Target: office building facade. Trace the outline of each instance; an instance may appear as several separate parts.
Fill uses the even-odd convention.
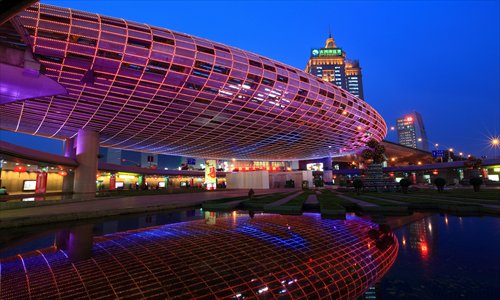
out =
[[[324,48],[315,48],[311,50],[311,55],[305,71],[324,80],[335,84],[355,96],[361,99],[364,99],[364,93],[363,89],[361,68],[358,60],[347,60],[346,55],[342,48],[337,47],[334,39],[329,35]]]
[[[418,112],[413,112],[401,118],[397,118],[397,123],[398,143],[402,145],[426,151],[429,151],[429,147],[428,140],[422,117]]]

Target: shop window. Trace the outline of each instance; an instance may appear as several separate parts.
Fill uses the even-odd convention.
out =
[[[113,59],[117,60],[121,60],[122,56],[124,56],[120,53],[117,53],[109,51],[103,50],[98,50],[97,52],[97,56]]]
[[[288,78],[284,76],[279,75],[278,74],[277,79],[279,82],[288,83]]]
[[[66,41],[69,35],[56,32],[46,31],[38,28],[37,37],[41,37],[53,39],[55,40]]]
[[[274,87],[274,81],[267,78],[263,78],[262,80],[262,84],[267,85],[272,87],[273,85]]]
[[[197,51],[205,53],[214,55],[215,53],[216,52],[212,49],[205,47],[197,45],[197,47],[196,45]]]
[[[207,63],[202,61],[197,61],[199,60],[195,61],[195,68],[198,68],[210,71],[212,70],[212,64]]]
[[[184,73],[186,68],[182,66],[174,64],[172,64],[170,69],[176,72]]]
[[[276,72],[276,69],[272,66],[264,64],[264,69],[274,72]]]
[[[66,57],[69,58],[73,58],[85,61],[91,62],[93,59],[92,57],[84,55],[73,53],[67,53]]]
[[[153,60],[149,60],[148,66],[160,69],[167,70],[169,68],[169,64],[167,63]]]
[[[198,91],[201,90],[202,86],[194,83],[188,82],[186,82],[184,86],[189,89],[198,90]]]
[[[224,74],[226,75],[229,74],[230,70],[231,69],[221,66],[216,65],[213,67],[213,71],[217,73]]]
[[[302,96],[307,96],[308,92],[307,90],[299,89],[298,94]]]
[[[175,41],[171,39],[163,37],[157,36],[153,36],[153,41],[156,42],[165,44],[174,45],[175,45]]]
[[[50,15],[51,14],[40,13],[40,19],[56,22],[60,23],[69,24],[70,24],[70,20],[67,18],[62,17],[58,16]]]
[[[230,53],[230,50],[226,49],[226,48],[215,45],[214,47],[215,49],[229,53]]]
[[[143,48],[149,49],[151,45],[150,42],[138,39],[131,38],[129,37],[126,44],[138,47]]]
[[[192,72],[193,75],[205,78],[208,78],[209,76],[209,72],[199,70],[195,69],[193,69]]]
[[[249,60],[249,63],[250,65],[262,68],[262,64],[259,62],[253,60]]]

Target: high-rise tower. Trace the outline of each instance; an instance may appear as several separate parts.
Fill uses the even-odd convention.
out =
[[[326,81],[331,82],[344,89],[350,93],[362,99],[364,98],[361,69],[360,65],[358,60],[347,60],[345,53],[342,48],[337,47],[334,38],[332,38],[330,33],[324,48],[313,48],[311,51],[311,55],[305,71],[321,78]]]
[[[417,112],[413,112],[401,118],[397,118],[397,123],[398,143],[402,145],[426,151],[429,151],[428,139],[423,122],[421,115]]]

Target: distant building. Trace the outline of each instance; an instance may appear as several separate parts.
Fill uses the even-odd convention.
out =
[[[417,112],[413,112],[401,118],[397,119],[397,123],[398,143],[402,145],[426,151],[429,151],[429,145],[427,136],[426,132],[421,115]]]
[[[306,72],[314,75],[324,80],[335,84],[345,90],[361,99],[364,99],[361,68],[358,60],[347,60],[345,53],[342,48],[337,47],[333,38],[329,35],[324,48],[315,48],[311,50],[311,55],[306,68]]]

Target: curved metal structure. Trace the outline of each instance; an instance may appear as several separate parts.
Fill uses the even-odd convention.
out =
[[[376,225],[359,219],[343,220],[322,220],[318,214],[308,214],[301,216],[258,215],[253,219],[247,216],[219,217],[215,225],[206,225],[203,220],[173,224],[113,234],[95,238],[91,258],[71,263],[67,252],[52,247],[18,255],[10,258],[0,259],[0,298],[5,299],[73,299],[120,298],[142,299],[146,298],[175,299],[357,299],[371,286],[381,279],[395,261],[398,251],[397,239],[391,234],[387,235],[387,243],[383,248],[368,236],[368,231]]]
[[[209,158],[272,159],[282,160],[342,155],[363,146],[369,138],[380,140],[386,135],[386,124],[379,114],[364,101],[333,85],[300,70],[252,53],[196,37],[148,25],[65,8],[36,4],[19,14],[15,21],[26,35],[28,44],[36,57],[46,69],[45,74],[56,80],[67,89],[68,94],[34,99],[2,105],[0,128],[61,139],[75,136],[78,130],[83,128],[99,132],[102,146],[178,155]]]

